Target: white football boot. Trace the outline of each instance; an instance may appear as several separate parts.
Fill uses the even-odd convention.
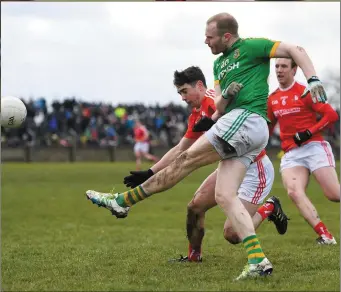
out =
[[[118,193],[113,194],[109,193],[103,193],[92,190],[88,190],[87,192],[86,190],[86,195],[87,199],[91,200],[93,204],[95,204],[99,207],[103,207],[111,211],[112,215],[114,215],[118,218],[123,218],[127,217],[129,209],[129,207],[122,207],[117,204],[116,200],[115,200],[118,194]]]
[[[273,270],[273,268],[271,262],[266,258],[264,258],[261,263],[255,264],[247,264],[242,272],[236,279],[237,280],[242,280],[248,278],[253,278],[261,276],[266,276],[271,274]]]
[[[330,238],[323,234],[322,233],[321,237],[317,238],[316,240],[317,244],[322,245],[336,245],[337,243],[334,237]]]

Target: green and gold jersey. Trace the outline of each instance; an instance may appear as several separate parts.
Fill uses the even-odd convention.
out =
[[[219,84],[222,92],[229,86],[231,82],[237,82],[244,85],[237,96],[226,109],[226,113],[236,108],[246,109],[250,111],[258,114],[267,119],[267,100],[269,92],[268,78],[270,71],[270,58],[272,58],[280,42],[262,38],[248,38],[246,39],[238,39],[231,47],[215,60],[214,65],[214,72],[215,84]]]

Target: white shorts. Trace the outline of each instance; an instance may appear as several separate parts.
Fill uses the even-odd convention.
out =
[[[149,153],[149,143],[147,142],[136,142],[136,144],[134,146],[134,152],[137,153],[135,152]]]
[[[247,170],[245,177],[238,191],[238,197],[253,204],[261,204],[268,195],[270,194],[274,181],[275,174],[273,165],[271,161],[266,154],[263,158],[258,161],[251,164]]]
[[[205,133],[206,136],[209,141],[214,147],[222,159],[236,158],[246,165],[247,168],[266,146],[268,142],[269,135],[268,126],[266,120],[259,115],[244,109],[235,109],[218,119],[218,120],[210,130]],[[230,149],[227,148],[228,144],[232,146],[235,150],[232,154]]]
[[[308,169],[311,173],[320,168],[325,167],[335,167],[335,161],[333,153],[330,144],[326,141],[314,141],[309,143],[293,149],[285,153],[281,160],[280,171],[284,169],[291,168],[298,166],[302,166]]]

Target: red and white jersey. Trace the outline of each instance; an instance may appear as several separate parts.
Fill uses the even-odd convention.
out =
[[[215,90],[211,89],[208,89],[205,94],[205,96],[202,101],[201,106],[199,109],[194,108],[188,120],[188,127],[184,137],[190,139],[197,139],[204,133],[202,132],[193,132],[193,128],[196,123],[203,117],[206,116],[210,118],[216,110],[215,104],[214,102],[215,94]],[[256,157],[255,161],[257,161],[261,159],[266,155],[266,151],[262,149],[262,152]]]
[[[313,135],[305,144],[314,141],[323,141],[321,130],[333,122],[338,120],[338,116],[334,109],[327,103],[313,103],[310,93],[304,98],[301,97],[305,89],[305,86],[295,81],[288,89],[277,89],[268,97],[268,117],[272,123],[272,129],[278,120],[280,131],[281,147],[285,152],[293,148],[297,147],[292,137],[298,132],[304,131],[308,129]],[[317,122],[318,114],[322,115],[321,121]]]
[[[188,120],[188,127],[184,137],[190,139],[197,139],[204,133],[202,132],[193,132],[193,128],[196,123],[203,117],[206,116],[210,118],[216,110],[215,103],[214,104],[215,91],[212,89],[208,89],[206,92],[199,109],[195,108],[192,109],[192,112]]]
[[[145,126],[134,127],[134,138],[135,142],[144,142],[148,141],[149,135],[149,133]]]

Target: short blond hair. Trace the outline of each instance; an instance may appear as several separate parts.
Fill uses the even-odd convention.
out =
[[[225,34],[226,33],[230,33],[235,36],[238,36],[238,23],[237,21],[231,14],[227,13],[220,13],[211,17],[207,20],[207,24],[209,24],[213,22],[215,22],[218,30],[218,34],[221,36]]]

